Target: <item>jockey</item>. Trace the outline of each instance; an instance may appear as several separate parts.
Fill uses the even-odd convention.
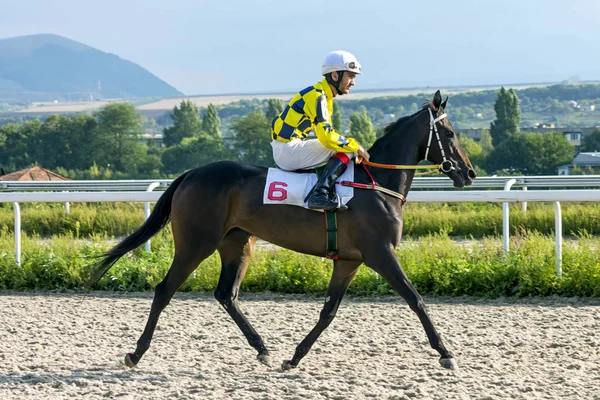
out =
[[[272,122],[272,144],[274,160],[279,167],[285,170],[312,169],[327,163],[321,176],[307,197],[308,208],[330,211],[346,209],[334,191],[335,180],[343,174],[350,159],[357,156],[369,160],[369,153],[354,139],[345,137],[334,130],[331,123],[332,107],[332,99],[338,95],[348,94],[356,76],[362,74],[361,67],[357,60],[351,53],[344,51],[334,51],[327,55],[321,68],[321,74],[326,77],[314,85],[308,87],[296,94],[282,112]],[[308,139],[310,133],[316,134],[316,139]]]

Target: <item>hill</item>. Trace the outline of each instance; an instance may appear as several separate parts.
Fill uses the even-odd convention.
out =
[[[67,101],[83,101],[114,98],[157,97],[180,96],[182,93],[137,64],[78,42],[57,35],[41,34],[10,38],[0,40],[0,102]]]

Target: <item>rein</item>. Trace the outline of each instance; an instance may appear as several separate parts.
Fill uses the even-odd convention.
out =
[[[430,147],[434,131],[438,143],[443,160],[441,164],[427,165],[406,165],[382,164],[368,161],[363,159],[357,160],[357,164],[363,164],[377,168],[401,170],[414,169],[414,170],[421,169],[435,169],[439,171],[447,173],[455,169],[450,161],[446,158],[437,127],[436,123],[445,118],[447,118],[447,114],[444,113],[436,118],[434,118],[431,110],[429,107],[430,121],[429,123],[430,127],[429,136],[425,156],[425,160],[427,160]]]
[[[434,118],[430,107],[429,109],[430,119],[429,123],[430,127],[429,136],[425,156],[425,160],[427,160],[434,131],[438,143],[443,160],[441,164],[427,165],[405,165],[383,164],[372,162],[362,159],[356,160],[356,164],[361,164],[371,180],[371,184],[363,184],[347,181],[339,182],[344,186],[349,186],[360,189],[376,190],[384,193],[401,200],[403,205],[407,202],[406,197],[400,193],[391,190],[383,187],[376,184],[372,175],[366,166],[371,166],[376,168],[400,170],[415,169],[435,169],[439,172],[449,172],[455,169],[451,162],[446,158],[437,127],[436,123],[445,118],[447,118],[447,114],[444,113],[436,118]]]
[[[342,181],[339,183],[343,186],[348,186],[360,189],[374,190],[379,191],[401,200],[403,205],[407,202],[406,197],[400,193],[391,190],[376,184],[374,179],[372,175],[365,165],[361,164],[369,177],[371,181],[371,184],[365,184],[357,183],[349,181]]]

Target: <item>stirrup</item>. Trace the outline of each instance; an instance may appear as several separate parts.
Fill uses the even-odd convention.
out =
[[[307,208],[315,210],[320,210],[334,212],[346,210],[348,207],[342,203],[340,196],[336,193],[334,198],[327,194],[319,193],[320,194],[315,194],[308,199],[307,204]],[[321,202],[321,204],[315,204],[311,205],[311,200],[316,198],[324,197],[327,201],[327,203]]]

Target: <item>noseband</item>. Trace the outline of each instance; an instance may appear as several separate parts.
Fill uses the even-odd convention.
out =
[[[436,118],[434,118],[431,108],[428,108],[430,119],[429,123],[430,127],[429,136],[425,156],[425,160],[427,160],[430,147],[433,135],[433,132],[435,132],[436,138],[439,146],[443,161],[440,165],[440,171],[447,173],[455,169],[451,161],[447,160],[441,141],[437,127],[436,123],[448,116],[445,112]]]

